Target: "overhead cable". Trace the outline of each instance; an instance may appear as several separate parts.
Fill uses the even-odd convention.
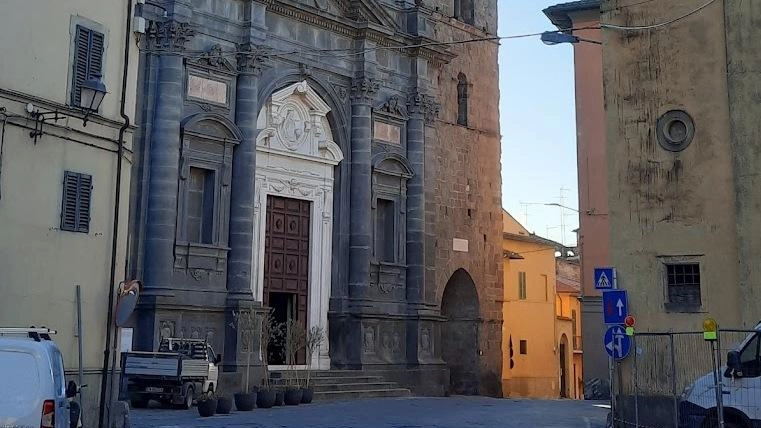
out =
[[[671,20],[656,24],[639,26],[624,26],[612,24],[602,23],[599,26],[605,29],[611,29],[623,31],[637,31],[661,28],[672,24],[698,13],[717,1],[715,0],[709,0],[700,7]]]

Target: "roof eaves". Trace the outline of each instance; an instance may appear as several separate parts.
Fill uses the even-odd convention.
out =
[[[575,12],[598,9],[599,10],[601,2],[600,0],[581,0],[559,4],[545,8],[543,12],[557,28],[562,29],[572,28],[573,24],[569,14]]]

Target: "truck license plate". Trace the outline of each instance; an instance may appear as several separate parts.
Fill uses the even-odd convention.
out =
[[[155,393],[159,393],[163,392],[163,388],[157,387],[146,387],[146,392]]]

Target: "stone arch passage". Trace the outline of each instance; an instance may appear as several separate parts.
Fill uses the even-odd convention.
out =
[[[441,307],[442,315],[447,318],[442,329],[442,357],[447,364],[450,371],[450,383],[449,392],[453,394],[474,395],[479,394],[478,333],[479,306],[476,287],[470,275],[463,269],[458,269],[448,281],[443,294]]]

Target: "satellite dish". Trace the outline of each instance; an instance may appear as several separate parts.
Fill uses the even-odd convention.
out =
[[[136,280],[128,282],[121,287],[117,304],[115,316],[115,322],[118,327],[122,327],[126,325],[128,320],[135,308],[139,297],[141,283]]]

